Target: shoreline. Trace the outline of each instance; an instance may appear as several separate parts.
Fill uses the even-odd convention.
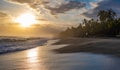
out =
[[[85,52],[90,53],[101,54],[105,54],[119,56],[120,58],[120,39],[106,39],[100,38],[102,39],[98,38],[68,38],[66,39],[62,39],[58,42],[54,44],[56,45],[65,44],[69,44],[71,45],[67,46],[57,49],[53,50],[54,52],[59,53],[72,53]]]
[[[13,42],[15,41],[11,42],[6,42],[8,43],[4,42],[1,44],[0,45],[0,55],[9,54],[10,53],[22,51],[27,50],[41,46],[45,44],[48,40],[49,39],[39,39],[33,40],[35,39],[31,40],[33,39],[29,40],[24,42],[25,41],[21,42]]]

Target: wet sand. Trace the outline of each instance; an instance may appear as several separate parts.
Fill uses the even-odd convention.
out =
[[[118,57],[107,55],[96,54],[86,53],[69,53],[59,54],[52,51],[52,50],[60,48],[65,46],[67,45],[50,45],[52,44],[56,41],[54,40],[48,41],[49,42],[44,45],[45,46],[40,46],[36,48],[30,49],[24,51],[20,51],[6,54],[0,55],[0,70],[119,70],[120,68],[120,58]]]
[[[60,45],[58,44],[69,44],[69,46],[62,47],[62,48],[57,49],[53,50],[58,53],[72,53],[81,52],[85,52],[99,54],[108,54],[118,56],[120,56],[120,39],[106,39],[92,38],[70,38],[66,39],[62,39],[58,42],[54,44]]]

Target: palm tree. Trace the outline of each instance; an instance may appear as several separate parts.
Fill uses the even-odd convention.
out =
[[[106,20],[107,15],[105,10],[100,10],[97,15],[98,16],[100,21],[103,22],[107,21]]]
[[[104,22],[115,19],[116,15],[116,13],[111,9],[107,10],[101,10],[99,11],[97,16],[98,16],[101,22]]]
[[[111,20],[115,19],[116,15],[116,13],[111,9],[109,9],[108,12],[108,19]]]

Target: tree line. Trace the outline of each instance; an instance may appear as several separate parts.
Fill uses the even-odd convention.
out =
[[[96,19],[92,19],[88,20],[84,19],[83,22],[80,23],[78,27],[74,27],[68,28],[64,31],[59,34],[60,37],[115,37],[120,34],[120,18],[117,18],[117,16],[116,12],[115,12],[111,9],[107,9],[109,10],[100,10],[97,15],[97,18],[99,19],[94,20]]]

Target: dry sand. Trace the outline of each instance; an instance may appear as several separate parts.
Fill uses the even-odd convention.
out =
[[[92,38],[70,38],[66,39],[62,39],[58,42],[54,44],[60,45],[58,44],[71,44],[68,46],[63,47],[61,48],[53,50],[58,53],[68,53],[83,52],[97,53],[102,54],[110,54],[120,56],[120,39],[106,39]]]

